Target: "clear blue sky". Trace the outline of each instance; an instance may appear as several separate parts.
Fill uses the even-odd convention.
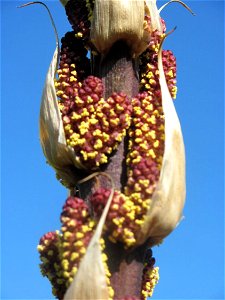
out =
[[[196,14],[195,18],[178,4],[172,4],[163,11],[162,16],[166,19],[168,31],[176,25],[177,29],[167,40],[164,48],[173,50],[177,58],[178,70],[178,95],[175,103],[182,125],[186,148],[187,164],[187,198],[184,212],[185,218],[178,228],[167,238],[162,246],[153,249],[160,271],[160,279],[152,299],[224,299],[224,245],[223,148],[224,108],[224,1],[187,1]],[[16,1],[1,1],[2,19],[1,64],[2,102],[1,106],[2,134],[2,170],[1,227],[2,299],[52,299],[50,284],[46,278],[42,278],[38,267],[39,259],[36,247],[40,237],[45,233],[60,228],[59,217],[67,192],[57,181],[53,171],[46,163],[39,143],[38,124],[41,94],[45,77],[55,46],[55,38],[47,13],[42,6],[33,6],[19,10],[15,7],[23,3]],[[60,37],[70,28],[63,9],[58,1],[47,1],[55,20]],[[160,1],[160,5],[166,2]]]

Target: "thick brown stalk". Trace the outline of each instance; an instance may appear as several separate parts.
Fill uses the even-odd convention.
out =
[[[105,88],[105,97],[109,96],[114,92],[124,92],[130,97],[137,95],[139,86],[137,74],[138,74],[138,67],[131,58],[128,46],[124,42],[120,41],[115,43],[106,57],[97,57],[94,61],[94,75],[101,77],[103,80]],[[109,267],[112,274],[111,281],[112,286],[115,292],[115,299],[120,299],[127,295],[130,295],[140,297],[141,289],[141,283],[143,264],[143,260],[146,246],[142,246],[130,252],[124,250],[122,245],[118,243],[114,244],[107,240],[106,243],[106,250],[109,260]],[[116,189],[123,190],[126,180],[126,169],[125,158],[127,150],[127,141],[126,138],[121,142],[116,152],[112,156],[108,165],[104,169],[112,178],[115,184]],[[103,187],[110,187],[104,177],[98,181],[94,181],[90,184],[83,184],[81,187],[81,195],[86,198],[87,201],[92,192],[100,185]]]

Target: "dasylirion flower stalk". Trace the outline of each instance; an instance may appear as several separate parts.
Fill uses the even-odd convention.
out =
[[[150,247],[160,244],[163,240],[180,222],[185,200],[185,154],[181,128],[173,103],[177,93],[176,80],[176,59],[171,50],[162,50],[163,42],[167,35],[165,22],[160,16],[161,9],[157,8],[155,0],[108,1],[94,0],[62,0],[72,30],[66,33],[57,46],[47,74],[45,86],[43,92],[40,115],[40,139],[44,154],[48,162],[55,170],[57,178],[70,191],[63,208],[60,219],[62,228],[58,231],[49,232],[42,237],[38,246],[41,261],[40,268],[43,276],[48,278],[52,286],[52,292],[55,297],[62,300],[80,299],[91,300],[97,299],[144,300],[153,295],[153,290],[159,279],[159,269],[156,265]],[[118,278],[123,277],[126,283],[128,279],[126,274],[132,278],[136,276],[137,285],[131,291],[118,286]],[[138,254],[144,250],[145,256],[141,259],[142,275],[137,274]],[[127,262],[131,254],[133,262],[131,268]],[[114,165],[119,161],[121,166],[118,170]],[[121,47],[122,55],[116,51],[117,47]],[[179,2],[189,9],[182,1],[169,1]],[[113,267],[115,261],[118,271]],[[124,81],[119,80],[123,74]]]

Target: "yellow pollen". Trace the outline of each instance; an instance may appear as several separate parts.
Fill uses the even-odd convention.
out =
[[[56,93],[57,96],[60,96],[64,94],[65,93],[61,90],[58,90]]]
[[[166,75],[170,77],[173,77],[173,71],[171,70],[167,72]]]
[[[74,35],[77,37],[83,37],[83,34],[80,32],[79,32]]]
[[[160,141],[156,140],[153,145],[156,149],[159,145],[159,142]]]
[[[67,259],[63,259],[61,263],[63,268],[63,269],[67,271],[69,268],[69,261]]]
[[[83,246],[83,242],[79,240],[80,241],[75,242],[74,245],[74,246],[79,248]]]
[[[70,80],[69,78],[70,82],[74,82],[78,80],[73,76],[70,76]]]
[[[75,236],[76,236],[77,239],[80,239],[84,237],[84,234],[81,232],[77,232]]]
[[[72,71],[71,70],[71,74],[75,76],[77,76],[77,74],[76,70]]]
[[[96,149],[97,150],[102,148],[103,146],[103,144],[101,140],[99,139],[97,139],[94,145],[94,149]]]
[[[120,118],[114,118],[116,119],[111,119],[110,122],[111,125],[117,126],[118,125],[120,120],[118,119]]]
[[[76,260],[79,256],[80,255],[76,252],[73,252],[71,255],[70,260],[71,258],[71,262],[72,261]]]
[[[66,240],[70,238],[72,235],[72,233],[67,231],[67,232],[64,233],[64,237]]]

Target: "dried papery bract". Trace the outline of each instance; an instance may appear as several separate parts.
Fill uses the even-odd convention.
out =
[[[162,62],[162,49],[160,48],[158,57],[159,80],[161,91],[162,103],[165,119],[165,147],[160,177],[155,191],[152,197],[152,204],[145,218],[145,221],[140,232],[137,243],[141,244],[149,237],[152,245],[159,244],[162,240],[165,237],[175,228],[181,219],[184,205],[186,192],[185,175],[185,155],[183,139],[179,120],[167,85]]]
[[[55,75],[55,71],[57,67],[58,61],[58,49],[56,49],[51,63],[46,77],[46,80],[43,92],[40,113],[40,139],[42,147],[44,154],[47,159],[48,163],[55,169],[58,176],[65,182],[67,186],[74,185],[77,180],[76,174],[71,170],[71,166],[75,166],[81,169],[81,165],[76,159],[76,155],[73,149],[67,146],[65,136],[62,120],[58,105],[58,101],[55,89],[54,81]]]
[[[125,40],[130,47],[132,54],[136,56],[145,50],[148,44],[149,40],[149,35],[146,35],[144,31],[144,14],[145,12],[144,1],[140,0],[96,0],[94,8],[92,21],[91,26],[91,40],[96,48],[100,53],[105,54],[111,47],[115,42],[119,40]]]
[[[146,9],[146,14],[150,16],[151,24],[152,31],[157,30],[162,33],[163,31],[162,25],[160,17],[157,6],[156,5],[156,0],[147,0],[145,1]]]
[[[64,300],[79,299],[85,300],[89,300],[98,299],[107,300],[111,299],[109,292],[109,288],[107,284],[107,280],[106,271],[103,261],[102,257],[102,253],[100,241],[103,229],[110,205],[111,204],[114,192],[114,188],[113,186],[106,206],[105,207],[95,232],[90,242],[85,255],[82,260],[79,267],[78,271],[73,280],[64,297]]]

